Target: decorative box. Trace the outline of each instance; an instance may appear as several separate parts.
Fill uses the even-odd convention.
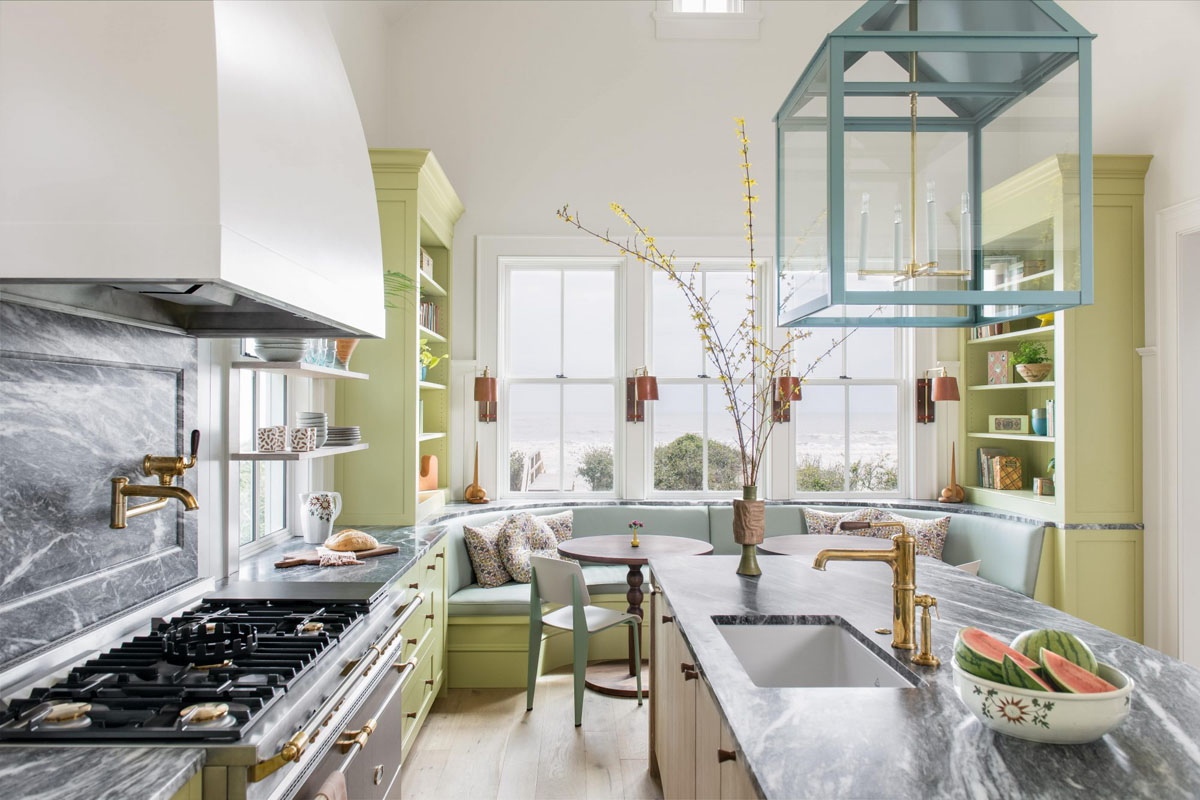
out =
[[[1011,356],[1011,351],[989,351],[987,359],[987,385],[998,385],[1009,384],[1013,382]]]
[[[1035,495],[1042,496],[1054,496],[1055,493],[1053,480],[1049,478],[1033,478],[1033,490]]]
[[[996,488],[1003,490],[1020,490],[1023,484],[1022,479],[1022,463],[1020,458],[1015,456],[1000,456],[995,459]]]
[[[1029,434],[1029,415],[1014,414],[1016,415],[988,415],[988,433]]]
[[[288,428],[285,424],[258,428],[257,433],[257,451],[262,452],[282,452],[288,449]]]

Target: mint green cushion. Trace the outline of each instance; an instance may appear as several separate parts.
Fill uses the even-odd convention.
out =
[[[512,615],[525,616],[529,615],[530,584],[511,582],[493,588],[485,588],[473,583],[451,594],[448,600],[449,616],[497,616]],[[583,571],[589,590],[593,595],[606,594],[625,594],[628,589],[626,578],[629,569],[622,565],[583,565]]]

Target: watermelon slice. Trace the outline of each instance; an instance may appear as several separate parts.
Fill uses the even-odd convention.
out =
[[[1029,671],[1035,671],[1041,668],[1040,664],[1006,645],[1001,641],[977,628],[969,627],[960,630],[955,641],[955,658],[960,668],[977,677],[1004,684],[1003,658],[1007,655],[1017,664]]]
[[[1006,654],[1003,659],[1004,683],[1017,688],[1028,690],[1053,691],[1052,687],[1035,674],[1032,670],[1020,665],[1010,656]]]
[[[1075,693],[1098,693],[1116,691],[1117,687],[1064,657],[1044,647],[1039,653],[1046,674],[1055,685],[1064,692]]]
[[[1098,662],[1090,647],[1075,635],[1065,631],[1049,629],[1037,629],[1026,631],[1018,635],[1011,643],[1011,647],[1031,659],[1040,660],[1040,649],[1044,648],[1063,657],[1094,674],[1098,674]]]

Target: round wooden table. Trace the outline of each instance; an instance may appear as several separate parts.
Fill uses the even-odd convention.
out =
[[[643,618],[642,602],[645,597],[641,588],[644,581],[642,569],[651,557],[674,555],[705,555],[713,552],[713,547],[708,541],[673,536],[643,534],[639,536],[640,547],[631,547],[632,534],[618,534],[568,539],[558,545],[559,554],[585,562],[623,564],[628,567],[627,613]],[[641,625],[629,629],[628,660],[598,662],[588,666],[585,683],[589,688],[604,694],[626,697],[636,697],[636,675],[641,671],[643,694],[649,694],[649,671],[634,659],[634,636],[638,636],[638,645],[644,661],[648,655],[641,647]]]
[[[889,549],[894,545],[890,538],[883,538],[845,534],[825,535],[811,535],[804,534],[778,536],[767,538],[757,546],[763,554],[814,557],[823,549]]]

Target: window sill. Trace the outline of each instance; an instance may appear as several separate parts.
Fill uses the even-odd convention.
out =
[[[756,40],[760,38],[760,26],[762,15],[758,9],[761,4],[748,0],[745,4],[746,10],[739,13],[689,13],[672,11],[661,8],[652,13],[655,23],[656,39],[663,40]]]
[[[263,537],[250,543],[239,546],[238,552],[239,560],[250,557],[297,537],[293,537],[290,531],[286,528]]]

